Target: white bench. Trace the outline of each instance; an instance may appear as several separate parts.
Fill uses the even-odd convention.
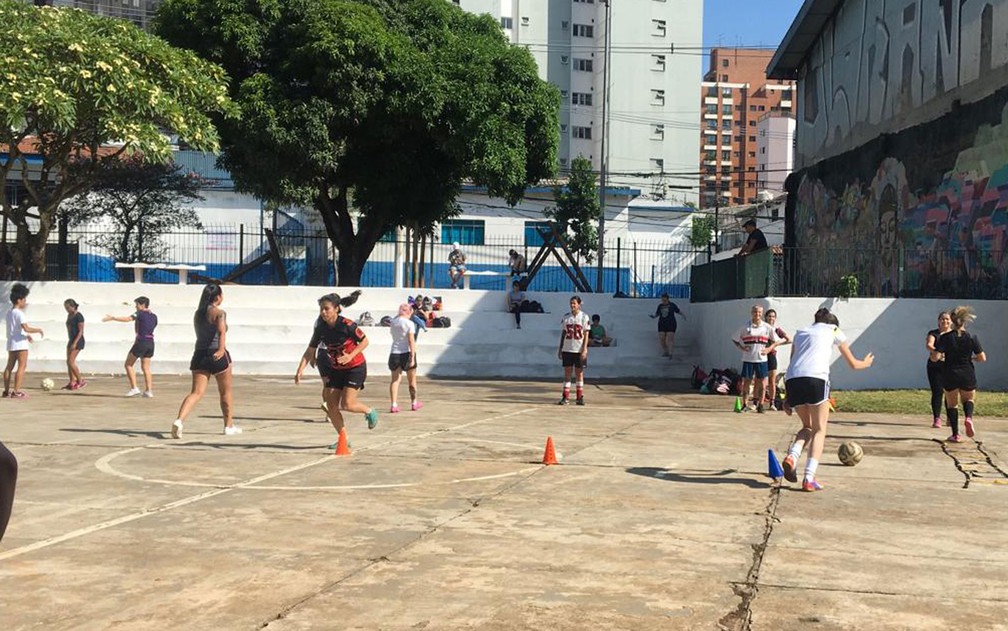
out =
[[[153,269],[177,272],[180,285],[187,285],[187,276],[189,271],[206,271],[205,265],[170,264],[160,263],[151,264],[145,263],[117,263],[114,265],[118,269],[132,269],[134,274],[134,283],[143,283],[143,271],[147,269]]]
[[[470,289],[471,278],[472,276],[487,277],[509,277],[512,275],[508,272],[482,271],[474,271],[466,270],[463,276],[463,286],[466,290]]]

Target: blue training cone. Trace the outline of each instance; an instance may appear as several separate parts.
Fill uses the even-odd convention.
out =
[[[768,475],[770,478],[777,479],[783,478],[784,474],[782,467],[775,454],[772,449],[768,449]]]

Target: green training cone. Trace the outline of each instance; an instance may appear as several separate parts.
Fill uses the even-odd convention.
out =
[[[742,397],[738,396],[735,403],[734,408],[734,412],[739,413],[742,411],[742,403],[741,398]]]

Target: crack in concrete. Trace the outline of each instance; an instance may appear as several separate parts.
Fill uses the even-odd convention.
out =
[[[957,470],[963,474],[965,480],[962,489],[968,489],[973,478],[983,478],[988,477],[977,471],[976,464],[984,463],[992,470],[1008,480],[1008,472],[996,463],[980,441],[974,441],[976,449],[983,456],[983,460],[970,460],[968,456],[975,456],[975,453],[954,453],[949,447],[951,443],[934,439],[938,443],[944,454],[952,460]]]
[[[733,610],[718,620],[718,627],[724,631],[750,631],[752,621],[752,604],[758,594],[759,586],[759,575],[766,550],[775,525],[779,520],[776,515],[780,500],[781,488],[780,484],[776,483],[771,488],[767,506],[764,511],[764,532],[760,542],[752,545],[753,553],[753,558],[744,582],[732,584],[733,593],[741,599],[739,605]]]

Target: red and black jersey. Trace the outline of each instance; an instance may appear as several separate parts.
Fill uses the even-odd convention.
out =
[[[350,362],[346,364],[339,364],[335,359],[341,355],[352,353],[366,337],[363,331],[351,320],[340,316],[332,326],[328,325],[321,317],[317,319],[309,346],[315,348],[323,344],[326,350],[319,349],[319,359],[327,359],[330,367],[335,370],[347,370],[364,364],[366,360],[363,354],[359,354]]]

